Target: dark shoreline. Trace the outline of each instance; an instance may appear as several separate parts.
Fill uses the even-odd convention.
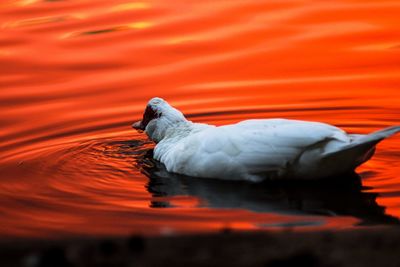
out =
[[[59,240],[32,240],[4,241],[0,242],[0,266],[9,267],[19,266],[40,267],[54,266],[52,267],[98,266],[104,267],[147,266],[304,266],[400,266],[400,227],[383,227],[379,228],[335,231],[305,232],[234,232],[226,230],[213,234],[202,234],[144,237],[138,236],[124,237],[94,238]]]

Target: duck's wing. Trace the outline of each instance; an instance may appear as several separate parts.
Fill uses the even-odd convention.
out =
[[[231,145],[237,147],[240,152],[237,156],[237,160],[246,166],[250,173],[259,173],[284,169],[293,163],[306,151],[312,149],[318,149],[318,154],[322,154],[341,146],[350,142],[349,136],[342,130],[336,127],[322,123],[292,120],[276,119],[270,120],[251,120],[242,122],[235,125],[220,127],[221,135],[226,135]]]
[[[237,179],[229,176],[240,174],[246,175],[273,172],[279,171],[295,160],[309,147],[320,145],[322,153],[339,143],[348,142],[348,137],[345,132],[333,126],[321,123],[276,119],[271,120],[248,120],[237,124],[211,128],[189,136],[179,142],[167,153],[160,157],[169,171],[202,177],[218,177],[230,179]],[[244,177],[237,177],[238,180]]]

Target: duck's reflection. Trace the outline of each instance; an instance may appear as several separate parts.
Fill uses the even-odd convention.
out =
[[[361,220],[361,225],[382,224],[400,224],[397,218],[385,214],[385,208],[376,203],[377,193],[362,192],[366,189],[362,187],[360,176],[356,173],[322,182],[306,182],[302,181],[272,182],[257,184],[242,182],[190,177],[168,173],[163,165],[153,160],[149,152],[140,162],[143,171],[150,179],[147,186],[148,191],[155,197],[192,196],[199,198],[203,206],[218,208],[237,208],[260,212],[268,212],[294,214],[310,214],[332,216],[338,215],[355,217]],[[166,207],[170,206],[168,201],[152,201],[151,207]]]

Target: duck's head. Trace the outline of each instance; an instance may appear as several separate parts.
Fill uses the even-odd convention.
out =
[[[166,131],[169,127],[177,124],[182,122],[186,122],[184,115],[178,110],[171,106],[168,102],[161,98],[155,97],[150,100],[147,105],[144,112],[142,120],[136,122],[131,125],[135,129],[145,131],[148,136],[154,141],[159,142],[164,136]]]

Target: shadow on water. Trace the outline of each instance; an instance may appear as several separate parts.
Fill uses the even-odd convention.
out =
[[[244,209],[256,212],[268,212],[288,214],[305,214],[323,216],[351,216],[360,219],[360,225],[399,224],[400,220],[385,213],[385,208],[377,204],[376,200],[378,193],[365,192],[366,188],[362,186],[360,175],[355,173],[323,181],[292,181],[266,182],[259,184],[246,182],[230,181],[190,177],[167,172],[163,164],[153,160],[151,149],[138,162],[144,174],[150,179],[146,189],[155,197],[192,196],[201,199],[201,205],[213,208],[233,208]],[[150,206],[160,208],[173,206],[167,201],[153,201]]]

